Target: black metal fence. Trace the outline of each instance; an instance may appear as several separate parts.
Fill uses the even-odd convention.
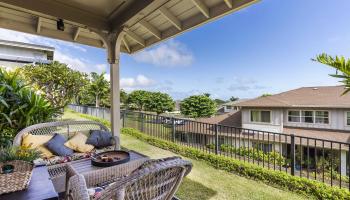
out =
[[[286,134],[247,129],[200,122],[192,120],[176,118],[152,114],[128,111],[122,111],[121,115],[122,119],[123,127],[129,127],[137,129],[144,133],[158,138],[194,148],[206,152],[230,157],[271,169],[282,171],[297,176],[309,178],[342,188],[350,188],[349,179],[350,181],[350,159],[349,155],[350,147],[350,143]],[[82,112],[81,106],[75,106],[71,105],[70,108],[78,112],[92,115],[103,118],[96,113],[100,113],[86,109],[89,112]]]

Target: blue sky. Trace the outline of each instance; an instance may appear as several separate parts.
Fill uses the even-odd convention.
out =
[[[336,85],[339,81],[327,75],[336,72],[332,69],[311,61],[315,55],[324,52],[334,55],[342,55],[350,57],[350,28],[349,24],[350,14],[350,0],[263,0],[257,4],[181,35],[171,40],[134,55],[123,54],[121,58],[121,86],[128,91],[139,89],[167,92],[177,99],[181,99],[192,94],[209,93],[215,98],[227,99],[232,96],[237,96],[241,98],[250,98],[258,96],[264,93],[276,93],[304,86]],[[88,72],[95,71],[100,72],[105,71],[109,73],[107,65],[105,51],[101,49],[4,30],[0,30],[0,38],[18,41],[50,45],[56,47],[55,58],[68,64],[73,68]]]

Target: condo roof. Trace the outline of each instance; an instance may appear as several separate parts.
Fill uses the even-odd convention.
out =
[[[350,94],[342,95],[346,88],[343,86],[319,86],[315,87],[303,87],[274,95],[261,97],[246,101],[236,104],[237,106],[246,107],[265,107],[288,108],[344,108],[350,108]]]

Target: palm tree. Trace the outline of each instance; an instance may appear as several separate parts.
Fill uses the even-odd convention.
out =
[[[95,106],[99,108],[101,99],[108,95],[110,88],[109,82],[105,79],[104,74],[105,76],[105,72],[103,72],[100,74],[98,74],[94,72],[92,72],[91,75],[91,82],[88,88],[88,92],[95,98]]]
[[[337,57],[339,56],[334,57],[330,56],[325,53],[323,53],[319,55],[314,59],[311,60],[327,65],[336,69],[336,74],[330,74],[330,76],[342,79],[340,82],[344,84],[345,88],[345,90],[343,93],[343,95],[349,92],[350,90],[350,59],[346,59],[342,56]],[[338,72],[339,71],[343,74],[338,74]]]

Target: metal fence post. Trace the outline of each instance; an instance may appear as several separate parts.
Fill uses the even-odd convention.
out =
[[[218,128],[218,124],[215,124],[215,154],[218,154],[219,152],[219,143],[218,130],[219,126]]]
[[[141,113],[140,114],[141,120],[140,118],[141,122],[141,126],[140,131],[143,132],[144,132],[144,115],[145,114]]]
[[[291,175],[293,175],[294,177],[295,173],[295,135],[293,134],[291,134]]]
[[[124,111],[126,110],[122,111],[122,127],[125,128],[125,123],[126,111]]]
[[[172,135],[173,137],[172,138],[174,143],[176,140],[176,122],[175,124],[176,120],[175,118],[172,118]]]

